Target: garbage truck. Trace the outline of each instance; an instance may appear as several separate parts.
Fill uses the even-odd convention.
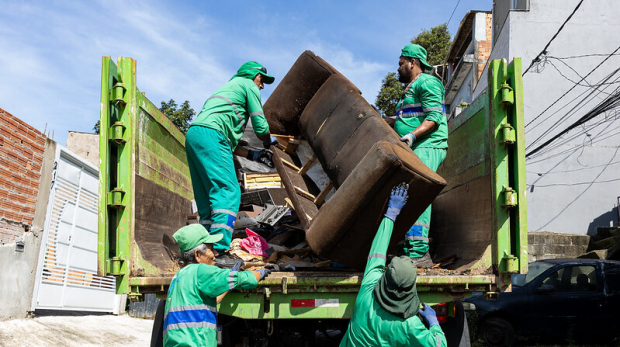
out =
[[[479,291],[490,298],[510,289],[511,274],[526,273],[528,264],[523,105],[521,59],[489,61],[488,88],[458,115],[449,120],[448,156],[436,174],[419,166],[418,159],[412,151],[399,145],[397,136],[383,130],[370,135],[361,130],[365,124],[385,125],[380,115],[360,96],[359,90],[333,67],[310,51],[305,51],[266,102],[264,108],[272,133],[311,143],[314,158],[329,176],[327,187],[318,187],[303,176],[304,165],[290,148],[275,148],[273,157],[286,192],[286,200],[295,212],[309,245],[304,251],[333,261],[331,265],[307,269],[290,267],[274,271],[253,290],[230,292],[218,306],[218,335],[223,346],[244,346],[337,344],[351,317],[363,274],[364,258],[388,199],[390,186],[403,177],[420,186],[429,185],[421,205],[433,202],[430,253],[436,265],[432,269],[418,270],[417,287],[420,300],[434,306],[450,346],[465,342],[467,334],[465,315],[459,300]],[[178,248],[171,236],[193,216],[191,182],[184,148],[185,136],[138,88],[136,60],[121,56],[116,63],[109,57],[102,57],[98,258],[98,275],[115,275],[117,294],[126,294],[130,301],[143,301],[145,294],[156,293],[159,298],[165,298],[168,286],[177,269]],[[357,204],[342,212],[349,216],[348,222],[336,221],[329,216],[338,205],[338,194],[356,194]],[[395,229],[390,246],[391,251],[422,210],[414,205]],[[364,186],[364,175],[383,152],[389,167],[396,167],[372,176],[375,183]],[[334,106],[329,109],[316,111],[330,97]],[[354,146],[345,146],[356,137],[367,139]],[[363,237],[351,237],[351,223]],[[428,182],[421,184],[414,176],[421,173]],[[341,128],[355,129],[343,136]],[[343,162],[335,160],[342,152]]]

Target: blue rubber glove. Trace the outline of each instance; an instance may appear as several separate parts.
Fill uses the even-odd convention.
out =
[[[253,150],[249,149],[248,152],[247,159],[261,163],[271,168],[275,167],[274,166],[272,159],[273,152],[267,149],[255,150]]]
[[[409,133],[400,138],[400,141],[404,142],[410,147],[415,142],[416,138],[416,137],[412,132]]]
[[[439,325],[436,313],[430,306],[425,303],[423,303],[424,309],[419,311],[420,315],[425,319],[429,326],[438,325]]]
[[[279,143],[277,139],[274,136],[270,135],[270,139],[267,141],[263,141],[263,146],[267,149],[268,149],[272,146],[277,146]]]
[[[260,279],[258,280],[263,280],[265,277],[271,273],[271,270],[265,269],[258,269],[260,270],[256,270],[261,273]]]
[[[240,260],[235,263],[235,264],[231,269],[231,271],[240,271],[242,264],[243,266],[243,261]]]
[[[409,186],[403,182],[393,188],[390,197],[388,204],[388,208],[385,214],[386,217],[394,221],[407,201],[407,194]]]

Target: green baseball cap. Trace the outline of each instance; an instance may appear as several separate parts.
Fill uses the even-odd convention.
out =
[[[274,82],[275,78],[267,73],[267,69],[262,65],[254,61],[248,61],[241,66],[238,70],[236,74],[230,79],[237,77],[242,77],[252,79],[254,79],[258,73],[264,76],[263,83],[270,84]]]
[[[217,242],[221,240],[224,234],[211,235],[203,225],[199,224],[191,224],[181,228],[173,234],[173,237],[179,246],[181,252],[183,253],[192,249],[198,246],[203,243],[211,244]]]
[[[422,46],[415,44],[411,44],[404,47],[401,52],[401,56],[408,57],[416,58],[420,60],[420,61],[423,66],[423,70],[432,70],[433,67],[427,63],[427,51]]]

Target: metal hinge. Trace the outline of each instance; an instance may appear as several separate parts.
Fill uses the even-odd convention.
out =
[[[113,104],[119,106],[117,105],[123,106],[127,104],[124,100],[124,96],[126,89],[125,85],[121,82],[117,82],[110,90],[110,102]]]
[[[510,105],[514,104],[514,92],[512,88],[507,84],[503,84],[500,89],[501,91],[501,103],[504,104],[510,104]]]
[[[112,275],[117,276],[122,275],[121,271],[122,263],[123,265],[123,261],[122,259],[117,257],[109,258],[106,262],[106,274],[108,275]]]
[[[518,195],[516,191],[513,188],[509,187],[505,187],[503,191],[504,197],[504,203],[501,205],[506,208],[512,208],[517,206],[518,202]]]
[[[513,256],[514,255],[507,255],[502,258],[502,260],[504,263],[505,268],[503,272],[505,273],[514,274],[512,273],[517,273],[519,269],[519,265],[518,258]]]
[[[515,129],[509,124],[507,123],[502,125],[502,139],[500,143],[505,145],[509,145],[514,144],[516,140],[515,131]]]
[[[109,206],[118,207],[124,207],[125,205],[124,201],[123,201],[125,193],[126,192],[119,188],[116,188],[109,192],[108,193],[107,199],[107,203]]]
[[[110,128],[109,135],[109,140],[113,140],[114,141],[118,144],[122,144],[126,143],[128,139],[127,137],[128,135],[126,131],[126,127],[124,126],[123,122],[118,121],[113,124]]]

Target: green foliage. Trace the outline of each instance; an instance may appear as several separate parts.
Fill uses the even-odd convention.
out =
[[[429,30],[424,30],[413,39],[412,38],[411,43],[420,45],[427,50],[427,60],[430,65],[439,65],[443,63],[448,53],[451,42],[451,36],[447,27],[447,23],[446,23],[433,27]]]
[[[438,65],[443,63],[448,53],[451,42],[451,36],[448,30],[446,23],[433,27],[429,30],[423,30],[421,33],[411,40],[411,42],[423,46],[427,51],[427,60],[430,65]],[[389,72],[382,81],[382,85],[375,102],[375,107],[382,115],[387,117],[395,115],[395,109],[403,89],[403,85],[398,80],[395,72]],[[399,58],[395,56],[395,61]]]
[[[403,86],[398,80],[395,72],[389,72],[386,76],[382,81],[382,85],[375,102],[375,106],[380,113],[385,117],[391,117],[395,116],[396,112],[396,106],[403,90]]]
[[[170,102],[166,102],[162,101],[159,110],[171,120],[183,134],[186,134],[191,124],[192,119],[196,114],[196,113],[187,100],[182,104],[180,109],[174,100],[170,98]],[[100,121],[99,119],[95,125],[94,124],[93,130],[96,134],[100,134]]]
[[[176,103],[172,98],[168,103],[162,101],[161,104],[160,111],[170,119],[179,129],[183,134],[186,134],[188,130],[192,120],[196,113],[187,100],[182,104],[178,107]]]

